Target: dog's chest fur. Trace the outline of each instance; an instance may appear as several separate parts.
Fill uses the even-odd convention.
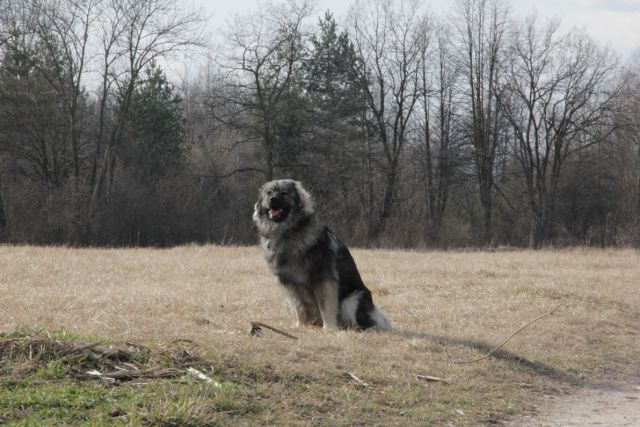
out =
[[[261,246],[266,260],[272,273],[278,277],[279,281],[283,284],[310,287],[314,286],[327,278],[325,276],[327,271],[325,263],[334,257],[327,257],[323,250],[324,245],[319,242],[323,237],[323,233],[319,233],[315,239],[296,242],[298,244],[292,244],[292,240],[296,241],[290,237],[285,242],[278,239],[271,239],[261,238]]]

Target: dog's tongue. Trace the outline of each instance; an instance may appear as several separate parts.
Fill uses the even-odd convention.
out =
[[[274,218],[278,217],[282,213],[282,209],[269,209],[268,213],[270,218]]]

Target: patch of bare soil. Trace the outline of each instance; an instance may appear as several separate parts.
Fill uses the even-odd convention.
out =
[[[585,388],[569,398],[562,398],[543,409],[537,415],[525,416],[517,420],[510,425],[514,426],[533,427],[595,426],[640,426],[640,381],[634,381],[636,384],[628,384],[616,387],[605,387]],[[549,400],[554,398],[550,395]]]

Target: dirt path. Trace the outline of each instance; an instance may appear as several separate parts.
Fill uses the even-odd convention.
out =
[[[567,399],[563,399],[542,410],[537,415],[524,417],[511,424],[513,426],[534,427],[588,426],[640,426],[640,384],[635,384],[613,389],[609,388],[595,388],[585,389]]]

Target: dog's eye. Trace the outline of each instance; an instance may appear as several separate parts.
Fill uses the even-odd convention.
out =
[[[273,191],[270,190],[265,193],[269,196],[272,195]]]
[[[282,196],[288,196],[289,194],[288,192],[284,191],[280,193]]]

